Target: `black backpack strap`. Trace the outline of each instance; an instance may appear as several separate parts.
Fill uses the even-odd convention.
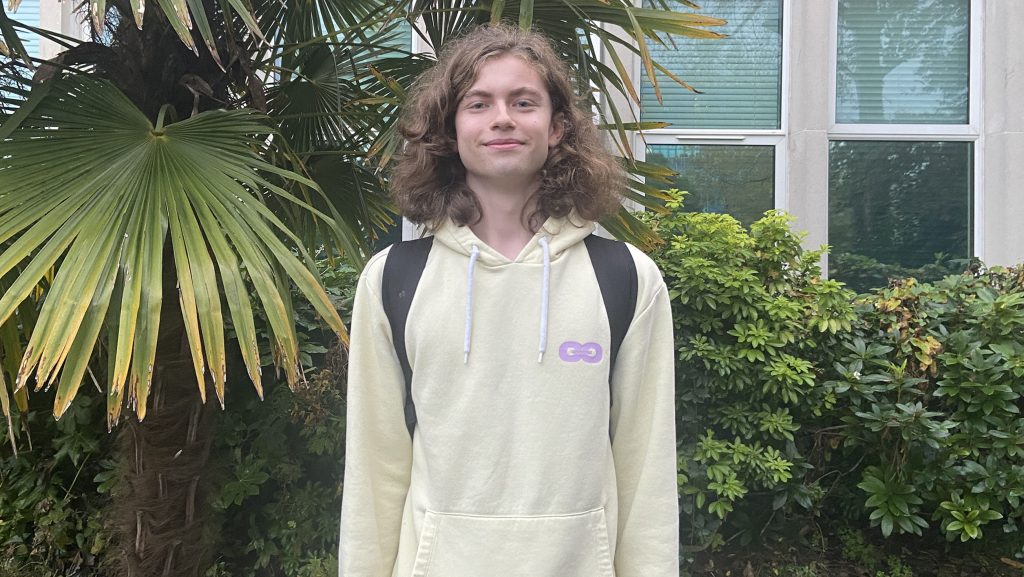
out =
[[[416,415],[411,393],[412,369],[408,359],[405,338],[405,328],[412,300],[421,277],[433,242],[433,237],[425,237],[420,239],[398,242],[391,247],[385,262],[382,277],[382,300],[384,311],[389,321],[395,350],[401,365],[405,380],[405,401],[404,408],[406,424],[411,437],[415,428]]]
[[[636,266],[628,247],[624,242],[606,239],[592,234],[584,239],[597,279],[608,316],[611,336],[611,347],[609,359],[609,383],[620,346],[631,323],[635,312],[638,289],[638,279]]]

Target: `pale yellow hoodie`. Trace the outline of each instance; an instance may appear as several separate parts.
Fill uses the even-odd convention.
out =
[[[608,387],[610,330],[603,301],[583,239],[595,229],[592,223],[550,218],[514,261],[482,243],[469,228],[450,224],[438,230],[407,319],[406,344],[413,372],[412,393],[419,422],[411,438],[404,419],[405,382],[381,303],[381,277],[387,249],[370,260],[359,280],[352,321],[347,414],[347,434],[339,564],[341,577],[673,577],[679,576],[672,322],[666,288],[654,262],[630,245],[638,273],[638,295],[634,317],[620,349]]]

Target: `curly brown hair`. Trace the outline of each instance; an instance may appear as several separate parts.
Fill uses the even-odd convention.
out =
[[[564,217],[574,209],[583,218],[596,221],[618,210],[625,177],[618,160],[605,149],[586,103],[578,98],[573,88],[574,74],[542,34],[506,25],[481,26],[449,44],[442,50],[435,66],[421,76],[413,86],[398,121],[398,129],[406,141],[404,151],[397,158],[391,174],[391,191],[399,211],[408,219],[436,230],[448,217],[461,226],[480,220],[482,209],[476,197],[465,183],[465,169],[458,155],[455,128],[456,107],[474,82],[481,66],[490,58],[511,54],[521,57],[535,69],[546,84],[552,104],[553,121],[561,124],[564,130],[560,142],[549,150],[538,190],[535,194],[535,211],[522,219],[534,231],[549,216]]]

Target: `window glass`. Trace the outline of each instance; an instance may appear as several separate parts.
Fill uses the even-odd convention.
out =
[[[836,117],[837,123],[964,124],[968,123],[969,47],[970,0],[839,0]]]
[[[411,51],[412,47],[412,27],[408,20],[402,19],[402,20],[389,23],[390,30],[388,39],[386,43],[388,46],[402,50]]]
[[[663,46],[648,40],[648,45],[652,58],[702,93],[696,95],[660,72],[656,75],[663,102],[659,103],[652,86],[645,76],[641,84],[641,115],[644,121],[663,121],[672,123],[674,128],[745,129],[775,129],[780,127],[781,45],[781,0],[702,0],[700,13],[727,20],[728,24],[714,30],[728,34],[728,38],[715,40],[668,36],[672,41]],[[672,6],[682,11],[693,12],[692,8],[671,2]],[[650,6],[650,0],[645,0],[645,6]]]
[[[678,173],[673,182],[673,187],[687,192],[682,209],[693,212],[729,213],[746,226],[761,218],[766,210],[774,209],[774,178],[775,148],[770,146],[680,145],[650,145],[647,150],[647,162],[669,167]]]
[[[9,17],[21,23],[35,27],[39,27],[40,23],[39,0],[23,0],[15,13],[8,10]],[[39,38],[35,33],[30,33],[24,29],[18,28],[16,30],[18,37],[22,42],[30,55],[37,58],[40,56],[39,47]]]
[[[973,142],[908,142],[834,141],[830,143],[829,202],[829,276],[843,281],[859,292],[885,286],[890,278],[914,277],[921,281],[932,281],[963,270],[972,252],[972,172]]]

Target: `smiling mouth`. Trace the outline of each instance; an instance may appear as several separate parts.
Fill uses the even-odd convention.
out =
[[[517,147],[523,144],[523,142],[515,140],[497,140],[484,143],[486,144],[484,145],[490,148],[501,149],[508,149]]]

